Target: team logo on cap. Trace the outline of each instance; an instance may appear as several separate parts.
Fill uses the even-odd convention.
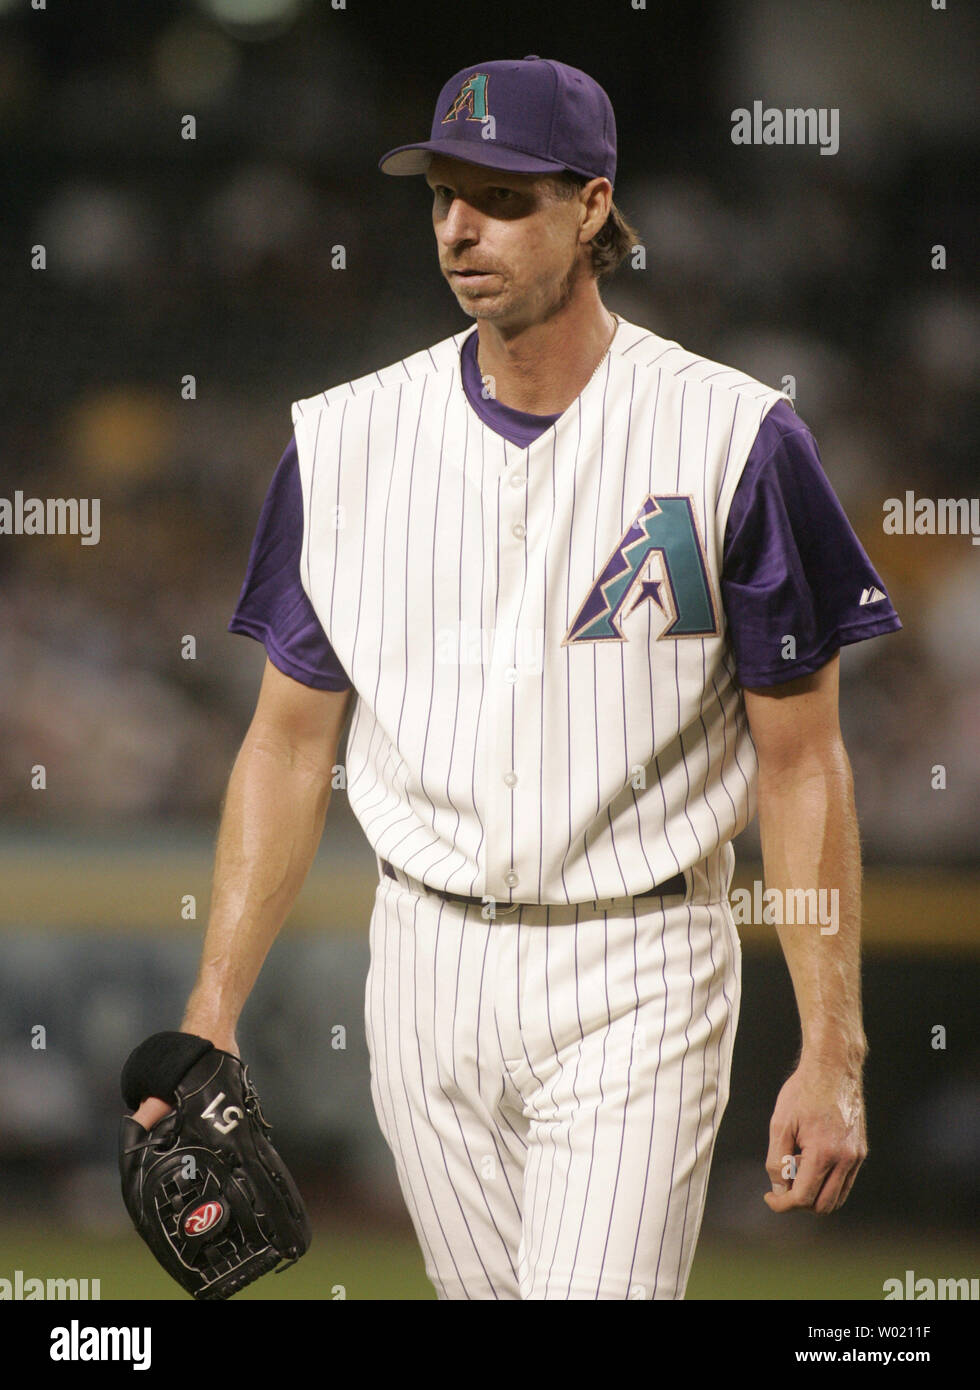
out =
[[[182,1227],[185,1235],[189,1237],[198,1237],[213,1229],[221,1220],[224,1215],[224,1208],[221,1202],[212,1200],[196,1207],[182,1219]]]
[[[466,79],[460,88],[448,112],[443,118],[442,123],[446,124],[458,118],[460,114],[465,114],[466,119],[480,122],[484,122],[488,117],[487,90],[489,74],[483,73],[475,73]]]

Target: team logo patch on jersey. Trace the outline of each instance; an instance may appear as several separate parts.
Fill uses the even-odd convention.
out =
[[[475,73],[465,80],[453,101],[447,113],[442,120],[443,124],[449,123],[464,114],[466,119],[481,122],[485,121],[489,114],[487,91],[489,74]]]
[[[562,643],[626,641],[622,621],[644,604],[652,601],[668,621],[658,639],[717,635],[718,629],[706,560],[690,496],[648,495],[611,555],[579,609]],[[654,565],[660,577],[654,577]]]

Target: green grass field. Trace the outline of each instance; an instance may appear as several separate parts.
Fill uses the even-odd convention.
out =
[[[797,1255],[788,1249],[768,1250],[762,1245],[700,1243],[688,1291],[689,1300],[770,1300],[881,1299],[884,1279],[903,1276],[907,1267],[933,1277],[977,1277],[980,1266],[976,1247],[916,1239],[862,1240],[851,1245],[806,1242]],[[237,1297],[243,1300],[313,1300],[334,1299],[416,1301],[436,1298],[411,1235],[320,1228],[306,1257],[281,1275],[266,1276]],[[168,1300],[185,1298],[133,1233],[101,1241],[92,1237],[6,1226],[0,1228],[0,1277],[11,1279],[18,1268],[26,1277],[100,1278],[102,1300]]]

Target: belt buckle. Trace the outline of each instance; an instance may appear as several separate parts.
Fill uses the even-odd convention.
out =
[[[481,903],[481,916],[485,913],[488,906],[491,908],[489,915],[485,917],[485,920],[493,921],[497,916],[506,915],[519,910],[523,904],[519,903],[513,903],[501,906],[495,899],[491,904],[484,902]]]

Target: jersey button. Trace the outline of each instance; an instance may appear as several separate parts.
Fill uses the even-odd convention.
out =
[[[503,780],[507,786],[512,787],[516,785],[518,780],[517,774],[513,771],[509,771],[504,775]]]
[[[510,873],[506,875],[504,880],[508,887],[516,887],[519,883],[519,878],[517,874],[513,873]]]
[[[513,525],[512,532],[515,538],[522,539],[526,533],[526,528],[523,523],[518,522]]]
[[[526,482],[526,477],[519,473],[511,474],[510,482],[512,487],[516,489],[524,486]]]
[[[505,680],[509,683],[516,683],[518,676],[518,671],[516,667],[511,666],[511,667],[506,668],[504,675]]]

